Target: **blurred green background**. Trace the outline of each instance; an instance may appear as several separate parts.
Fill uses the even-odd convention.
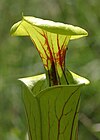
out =
[[[70,70],[88,78],[91,82],[90,85],[82,89],[81,94],[82,92],[79,121],[79,140],[100,140],[100,0],[39,0],[0,0],[0,140],[25,140],[26,138],[27,132],[24,109],[22,101],[20,84],[17,80],[18,78],[23,77],[35,75],[45,72],[43,67],[39,56],[36,50],[28,37],[10,37],[9,31],[12,25],[16,22],[21,19],[22,11],[26,15],[30,15],[47,19],[49,19],[79,26],[85,29],[89,32],[89,36],[75,41],[70,41],[69,46],[69,51],[66,60],[66,62]]]

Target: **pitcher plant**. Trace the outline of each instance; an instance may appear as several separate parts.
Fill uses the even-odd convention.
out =
[[[79,27],[71,25],[58,22],[55,22],[38,18],[27,16],[23,16],[22,20],[13,25],[11,29],[11,36],[29,36],[31,40],[36,48],[41,58],[43,65],[45,69],[45,73],[40,75],[29,77],[19,79],[22,85],[22,92],[26,115],[27,119],[29,140],[78,140],[78,119],[80,99],[80,90],[82,86],[89,84],[88,80],[70,71],[65,63],[66,54],[68,51],[68,44],[70,40],[77,39],[88,35],[87,31]]]

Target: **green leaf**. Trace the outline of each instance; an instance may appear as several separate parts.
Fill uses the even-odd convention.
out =
[[[39,96],[33,96],[29,89],[24,86],[23,89],[23,98],[26,112],[29,130],[29,139],[32,140],[48,140],[46,139],[53,140],[51,139],[60,140],[65,140],[63,139],[71,140],[69,139],[74,140],[75,138],[76,133],[78,116],[78,112],[80,97],[80,85],[79,87],[73,86],[75,87],[60,86],[49,88],[40,92],[41,93],[37,95]]]
[[[22,86],[23,92],[23,98],[24,106],[26,114],[27,120],[28,130],[29,140],[41,140],[41,131],[40,133],[41,124],[40,111],[38,101],[36,97],[34,97],[29,89],[30,88],[28,88],[24,85]]]
[[[41,117],[42,127],[41,125],[42,133],[42,139],[45,140],[49,139],[50,140],[54,139],[57,140],[65,140],[63,139],[71,140],[69,139],[74,140],[75,138],[77,126],[78,113],[80,97],[80,87],[76,87],[60,86],[56,86],[58,87],[49,88],[44,91],[41,92],[38,96],[39,102],[40,100],[41,113]]]
[[[20,79],[22,81],[23,97],[24,105],[25,107],[28,124],[29,140],[55,140],[75,140],[76,138],[78,120],[78,116],[80,97],[80,89],[83,84],[87,83],[85,78],[84,77],[82,81],[82,77],[81,78],[73,74],[74,75],[73,79],[75,79],[76,76],[79,79],[81,79],[80,82],[77,80],[79,83],[80,84],[75,84],[56,86],[46,88],[46,78],[44,74],[41,75],[33,77],[29,77]]]

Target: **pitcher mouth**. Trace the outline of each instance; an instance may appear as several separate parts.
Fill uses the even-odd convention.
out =
[[[28,77],[17,79],[19,80],[27,86],[30,91],[34,88],[37,83],[38,85],[38,82],[41,82],[46,85],[42,87],[44,88],[40,89],[42,90],[40,91],[45,90],[49,88],[54,88],[67,86],[65,87],[69,86],[67,87],[78,87],[86,85],[87,85],[91,82],[89,80],[74,73],[70,71],[72,75],[74,82],[69,84],[70,85],[56,85],[49,87],[49,85],[47,85],[47,83],[46,74],[42,74],[35,76]]]

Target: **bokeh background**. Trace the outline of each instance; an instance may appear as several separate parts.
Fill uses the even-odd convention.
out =
[[[11,0],[0,0],[0,140],[25,140],[27,133],[26,122],[23,103],[22,102],[21,91],[20,84],[17,79],[21,77],[36,75],[42,73],[44,73],[44,69],[41,62],[40,58],[36,50],[28,37],[10,37],[9,31],[12,25],[16,22],[22,18],[22,12],[25,15],[30,15],[43,18],[62,22],[80,26],[88,31],[89,36],[75,41],[70,41],[69,46],[69,51],[66,60],[67,66],[68,64],[69,69],[83,76],[88,78],[91,82],[91,84],[82,89],[82,91],[79,121],[79,140],[100,140],[100,0],[15,0],[17,1]]]

